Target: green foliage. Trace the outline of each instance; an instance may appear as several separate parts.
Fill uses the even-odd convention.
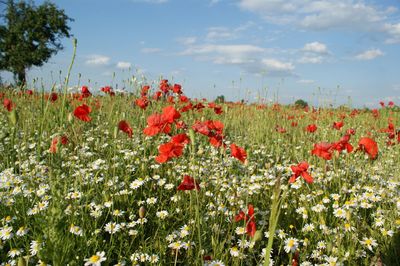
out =
[[[70,37],[70,28],[67,23],[73,20],[67,16],[64,11],[57,8],[54,3],[46,2],[39,6],[35,6],[34,3],[22,1],[16,2],[13,0],[8,0],[6,7],[2,16],[3,22],[0,26],[0,70],[4,70],[12,72],[16,80],[20,83],[24,83],[27,69],[33,66],[42,66],[53,55],[63,48],[60,39],[63,37]]]
[[[224,103],[225,101],[225,96],[223,95],[219,95],[221,96],[217,96],[217,98],[215,100],[216,103]]]
[[[301,99],[299,99],[295,101],[295,105],[296,107],[300,107],[303,108],[308,107],[308,103],[305,101]]]

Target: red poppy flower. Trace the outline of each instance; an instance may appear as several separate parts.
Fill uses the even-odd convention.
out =
[[[241,210],[238,215],[235,216],[235,221],[238,222],[244,220],[246,223],[246,232],[250,237],[254,237],[254,236],[256,232],[256,224],[254,214],[254,208],[252,204],[249,204],[248,207],[248,211],[247,215]]]
[[[188,97],[184,95],[180,95],[179,98],[179,99],[181,103],[185,103],[189,101],[189,98]]]
[[[332,144],[324,142],[322,142],[320,143],[314,144],[314,148],[311,152],[312,154],[317,156],[326,160],[330,160],[332,157],[331,151],[332,145]]]
[[[110,86],[105,86],[107,87],[102,87],[101,90],[103,92],[110,95],[111,96],[115,96],[115,92],[113,90]]]
[[[179,95],[182,94],[181,85],[179,84],[174,84],[174,85],[173,89],[172,89],[174,93],[179,94]]]
[[[149,102],[146,97],[143,97],[135,100],[135,105],[136,105],[142,109],[145,110],[147,107],[149,103]]]
[[[177,129],[187,129],[187,126],[184,121],[177,121],[176,123],[175,121],[175,125]]]
[[[197,103],[197,104],[193,106],[193,110],[194,109],[200,112],[201,110],[205,108],[204,103],[203,105],[200,101],[200,103]]]
[[[160,145],[159,149],[159,155],[154,159],[159,163],[164,163],[171,159],[172,158],[178,157],[182,155],[184,146],[180,144],[177,144],[173,142],[170,142]]]
[[[209,141],[211,145],[217,148],[221,147],[223,144],[223,136],[221,135],[215,135],[210,137],[209,136]],[[224,146],[225,148],[225,143]]]
[[[5,107],[9,113],[10,112],[11,112],[14,106],[13,102],[9,99],[5,98],[3,102],[4,109]]]
[[[382,108],[386,105],[385,104],[383,101],[380,101],[379,104],[380,104]]]
[[[160,91],[159,91],[155,92],[155,94],[153,95],[153,99],[157,101],[158,100],[159,100],[162,94],[162,92]]]
[[[192,128],[194,131],[206,136],[209,136],[210,134],[210,129],[208,127],[207,123],[198,121],[196,121],[194,125],[193,124]]]
[[[247,157],[247,155],[246,151],[242,148],[233,143],[230,146],[231,151],[231,155],[242,162],[243,163],[244,163]]]
[[[275,130],[280,133],[286,133],[287,132],[286,129],[278,125],[276,125]]]
[[[370,159],[376,159],[378,154],[378,146],[376,142],[372,139],[368,137],[364,137],[359,140],[359,149],[364,151],[369,155]]]
[[[161,114],[152,114],[147,118],[147,122],[148,126],[143,130],[143,133],[148,136],[153,136],[160,133],[161,132],[163,132],[167,134],[169,133],[171,129],[170,124],[166,123],[166,122]]]
[[[339,121],[341,122],[334,122],[333,124],[333,128],[337,130],[340,130],[343,126],[344,125],[343,121]]]
[[[174,104],[175,103],[174,98],[175,100],[174,96],[171,95],[167,97],[167,102],[171,104]]]
[[[56,153],[57,151],[57,144],[58,144],[60,140],[61,142],[61,144],[65,146],[66,145],[67,145],[69,141],[67,137],[68,136],[62,135],[64,136],[58,137],[58,136],[53,138],[49,151],[51,153]]]
[[[89,117],[90,111],[91,113],[91,108],[85,104],[84,104],[77,107],[76,108],[73,113],[75,117],[82,121],[87,122],[91,121],[91,117]]]
[[[119,130],[120,130],[128,134],[129,137],[132,138],[133,131],[131,127],[130,126],[127,121],[123,120],[119,122],[118,125]]]
[[[26,91],[26,94],[31,95],[33,95],[33,91],[29,89],[29,90]]]
[[[222,108],[222,107],[217,105],[213,102],[209,103],[208,106],[209,108],[213,108],[214,109],[214,113],[218,114],[222,114],[223,113]]]
[[[313,178],[311,177],[307,171],[307,170],[309,166],[307,162],[302,162],[295,166],[291,166],[291,168],[293,172],[293,174],[289,180],[289,183],[294,183],[296,180],[300,175],[304,178],[307,183],[311,183],[313,182]]]
[[[50,95],[50,98],[51,102],[55,102],[58,98],[58,94],[54,92],[53,91]]]
[[[186,133],[181,133],[176,135],[171,138],[171,141],[176,144],[187,144],[191,141],[190,140]]]
[[[197,189],[195,190],[200,190],[200,186],[199,185],[194,179],[195,178],[190,177],[189,175],[185,175],[183,178],[182,182],[180,184],[177,188],[177,190],[179,190],[183,191]]]
[[[395,105],[393,101],[389,101],[388,106],[390,107],[394,107],[394,105]]]
[[[306,131],[310,133],[313,133],[317,130],[317,126],[315,124],[311,124],[306,127]]]
[[[189,102],[189,103],[181,108],[180,111],[180,112],[184,113],[182,112],[186,112],[193,109],[193,106],[191,102]]]
[[[150,86],[146,85],[142,87],[141,92],[141,97],[147,96],[149,89],[150,91]]]
[[[372,114],[374,118],[378,118],[380,114],[378,110],[377,109],[373,109],[372,112]]]
[[[168,123],[173,123],[175,120],[180,118],[181,116],[181,114],[172,106],[168,106],[164,108],[163,107],[163,111],[162,116],[165,122]]]
[[[86,98],[92,95],[92,94],[89,90],[87,86],[82,86],[81,91],[83,99],[84,98]]]
[[[351,128],[347,130],[346,133],[346,134],[351,135],[355,135],[356,132],[355,129]]]
[[[170,84],[169,85],[168,80],[164,79],[165,80],[161,80],[159,87],[160,90],[165,94],[167,94],[170,89],[171,91]]]
[[[215,131],[216,134],[222,134],[224,126],[223,123],[217,120],[210,120],[206,121],[206,122],[209,129]]]
[[[298,126],[298,122],[294,121],[292,121],[291,124],[292,127],[297,127]]]
[[[106,87],[102,87],[101,90],[103,92],[107,94],[110,94],[112,92],[112,88],[109,86],[104,86]]]
[[[332,144],[332,149],[337,150],[339,152],[340,152],[346,149],[349,154],[352,150],[353,152],[353,146],[349,143],[350,137],[350,135],[349,134],[345,134],[338,142]]]

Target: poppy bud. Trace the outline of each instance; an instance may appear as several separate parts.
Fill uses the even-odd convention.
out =
[[[15,110],[15,109],[11,111],[8,115],[10,123],[14,126],[17,124],[18,120],[18,115],[16,111]]]
[[[144,218],[146,211],[144,207],[142,205],[139,210],[139,216],[140,218]]]
[[[22,257],[21,256],[18,260],[17,266],[26,266],[27,265],[26,260]]]
[[[118,127],[114,127],[114,132],[113,133],[114,139],[116,139],[118,134]]]
[[[73,119],[73,114],[71,113],[69,113],[67,118],[69,123],[71,123],[72,122],[74,118]]]

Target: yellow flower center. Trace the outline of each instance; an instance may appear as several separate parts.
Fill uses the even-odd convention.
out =
[[[89,261],[93,263],[96,262],[98,262],[100,260],[100,256],[96,255],[92,255],[94,256],[90,257]]]

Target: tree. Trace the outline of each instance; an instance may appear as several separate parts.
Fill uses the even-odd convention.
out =
[[[0,26],[0,70],[5,70],[13,73],[16,81],[21,84],[24,84],[26,80],[26,70],[33,66],[42,66],[53,55],[63,48],[60,40],[64,37],[70,37],[68,22],[73,20],[65,14],[63,10],[58,9],[54,4],[46,1],[41,6],[36,6],[31,2],[7,0],[6,7],[1,16],[2,22]]]
[[[308,103],[305,101],[301,99],[299,99],[295,101],[295,106],[297,107],[304,108],[308,107]]]
[[[216,103],[224,103],[225,102],[225,98],[224,95],[219,95],[215,100]]]

